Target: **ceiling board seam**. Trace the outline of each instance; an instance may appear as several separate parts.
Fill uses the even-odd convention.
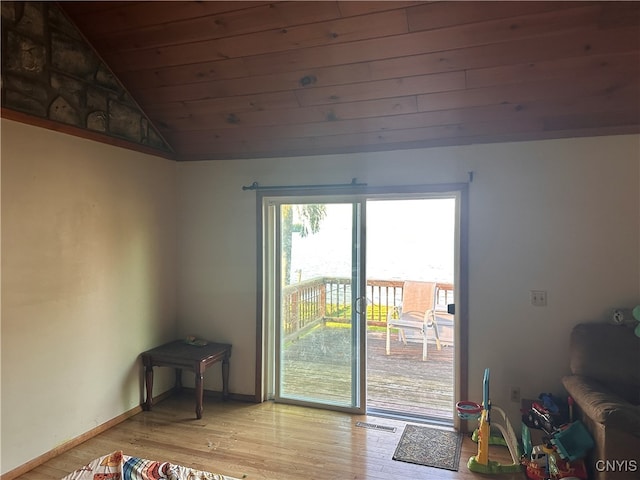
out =
[[[223,59],[245,59],[259,57],[280,57],[284,55],[290,56],[292,52],[308,54],[310,52],[324,52],[328,58],[337,58],[335,48],[343,49],[347,46],[365,48],[377,44],[389,42],[389,38],[402,38],[403,46],[407,46],[407,41],[413,39],[412,44],[428,45],[428,37],[436,32],[442,33],[442,30],[449,30],[450,38],[456,38],[456,29],[465,28],[456,26],[440,29],[391,35],[336,43],[328,43],[298,48],[290,48],[267,53],[251,53],[229,56]],[[500,39],[496,38],[489,40],[480,40],[472,42],[470,40],[462,41],[454,49],[514,41],[514,38]],[[571,17],[565,20],[562,30],[563,32],[586,28],[582,25],[575,27],[575,18]],[[520,35],[516,35],[517,39],[530,38],[539,38],[548,34],[544,32],[535,31]],[[572,10],[581,11],[585,15],[595,17],[596,7],[591,6]],[[132,71],[131,59],[124,62],[122,52],[119,56],[122,61],[120,71]],[[442,48],[424,50],[424,45],[419,52],[409,52],[405,56],[420,53],[426,53],[446,50]],[[540,21],[546,18],[556,20],[548,12],[541,15],[532,15]],[[168,49],[157,49],[151,48],[140,51],[148,50],[151,57],[159,51],[168,51]],[[493,30],[489,24],[499,22],[503,24],[504,20],[481,22],[487,25],[488,31]],[[202,61],[210,61],[223,60],[218,52],[218,58],[203,57]],[[189,64],[194,62],[171,63],[171,67]],[[212,41],[194,42],[190,45],[211,43]],[[339,63],[351,63],[352,59],[346,58]],[[184,62],[187,58],[181,55],[180,62]],[[373,57],[366,60],[380,59],[386,57]],[[589,29],[595,28],[595,24],[589,23]],[[144,69],[155,67],[152,65],[143,66]],[[142,62],[132,62],[139,67]],[[384,55],[375,52],[373,55]],[[512,33],[520,30],[516,28]],[[386,54],[390,57],[395,55]],[[207,51],[212,50],[207,47]]]

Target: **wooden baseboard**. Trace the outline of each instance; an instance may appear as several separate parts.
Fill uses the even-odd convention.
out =
[[[0,475],[0,480],[12,480],[30,471],[61,454],[100,434],[115,426],[133,416],[143,411],[141,404],[124,413],[68,441],[16,468],[4,474]],[[154,403],[160,402],[173,394],[173,390],[168,391],[154,398]]]
[[[65,452],[94,437],[121,423],[131,417],[143,411],[143,406],[140,405],[94,428],[75,438],[68,441],[16,468],[4,474],[0,475],[0,480],[13,480]],[[228,397],[233,400],[245,402],[255,403],[255,397],[250,395],[232,394]],[[174,394],[174,389],[170,390],[153,398],[153,404],[160,402]],[[210,398],[222,399],[222,392],[204,390],[204,396]],[[184,388],[184,390],[195,390],[192,388]]]

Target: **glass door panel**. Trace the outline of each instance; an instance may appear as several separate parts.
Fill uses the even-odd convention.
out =
[[[277,209],[276,240],[276,269],[280,277],[276,281],[276,400],[305,404],[320,404],[341,409],[356,410],[363,408],[362,336],[361,309],[359,303],[362,286],[362,262],[360,214],[362,206],[358,203],[281,203]]]

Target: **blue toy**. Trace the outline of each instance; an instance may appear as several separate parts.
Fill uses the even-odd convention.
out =
[[[542,401],[542,404],[544,408],[554,415],[559,415],[560,410],[554,399],[552,393],[541,393],[538,398]]]

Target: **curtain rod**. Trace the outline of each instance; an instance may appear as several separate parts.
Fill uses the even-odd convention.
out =
[[[253,190],[274,190],[289,189],[312,188],[342,188],[358,186],[367,186],[367,183],[358,183],[356,178],[352,178],[351,183],[343,184],[321,184],[299,185],[275,186],[260,186],[258,182],[254,182],[249,186],[242,186],[242,191]]]

